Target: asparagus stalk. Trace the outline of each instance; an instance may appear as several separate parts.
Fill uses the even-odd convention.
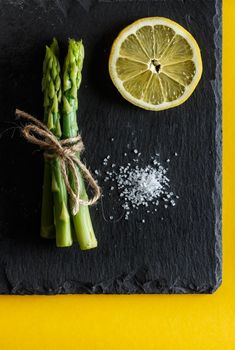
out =
[[[71,246],[72,242],[71,228],[69,212],[67,206],[67,193],[61,173],[60,162],[58,158],[51,160],[45,160],[43,195],[42,222],[41,229],[41,235],[46,236],[45,232],[46,232],[43,219],[54,217],[53,226],[55,226],[56,236],[56,245],[59,247]],[[47,126],[49,130],[53,132],[56,137],[60,138],[61,134],[59,106],[61,99],[61,90],[60,67],[59,62],[57,57],[58,53],[58,45],[56,40],[54,39],[50,48],[46,46],[46,53],[43,68],[43,72],[42,89],[44,93],[44,108],[45,112],[44,117],[44,122]],[[52,203],[51,193],[52,193],[54,205]]]
[[[63,89],[62,104],[63,124],[62,137],[65,138],[76,137],[78,134],[78,128],[76,112],[78,108],[77,92],[81,83],[81,74],[84,57],[84,48],[81,40],[77,42],[73,39],[69,39],[68,52],[65,61],[63,75]],[[77,239],[82,250],[94,248],[97,246],[97,242],[92,225],[89,209],[89,207],[81,204],[79,211],[76,215],[72,215],[75,233]],[[83,178],[79,169],[78,170],[80,186],[80,199],[84,200],[88,199]],[[74,184],[73,179],[70,178],[71,187],[74,188]]]
[[[43,190],[42,199],[41,222],[41,228],[40,233],[43,238],[54,238],[55,236],[54,216],[53,209],[53,195],[51,191],[52,177],[50,160],[44,159],[44,169]],[[44,124],[49,127],[48,122],[50,120],[49,116],[53,112],[54,106],[54,99],[49,98],[49,94],[48,83],[47,79],[50,79],[50,68],[49,70],[50,54],[49,49],[50,48],[46,47],[46,52],[43,64],[43,69],[42,90],[44,94]],[[52,52],[57,52],[58,45],[56,40],[53,40],[51,47],[50,47]],[[57,86],[57,91],[59,99],[61,99],[61,90],[60,86]],[[58,91],[60,91],[60,97],[58,92]]]

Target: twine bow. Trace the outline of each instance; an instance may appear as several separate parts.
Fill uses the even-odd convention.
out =
[[[91,205],[97,202],[100,196],[100,189],[91,173],[82,161],[78,158],[77,153],[84,151],[84,147],[80,134],[76,137],[60,140],[58,140],[54,134],[41,122],[26,112],[16,109],[16,116],[29,121],[29,124],[22,128],[22,133],[25,139],[31,143],[39,146],[44,152],[44,157],[47,159],[53,159],[58,157],[60,159],[61,173],[68,193],[70,197],[72,214],[75,215],[78,213],[80,204],[85,205]],[[79,169],[85,179],[91,187],[93,191],[93,198],[86,200],[80,200],[80,194]],[[71,187],[68,176],[69,172],[72,176],[74,184],[74,189]]]

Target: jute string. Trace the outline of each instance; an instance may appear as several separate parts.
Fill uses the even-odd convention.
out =
[[[85,205],[91,205],[97,202],[100,197],[100,188],[90,172],[83,162],[76,155],[84,150],[84,146],[80,134],[76,137],[60,140],[58,140],[54,134],[41,122],[26,112],[16,109],[16,116],[31,122],[25,126],[21,130],[24,138],[31,143],[39,146],[44,152],[44,157],[49,160],[56,158],[60,159],[61,172],[65,185],[67,191],[70,197],[72,214],[75,215],[78,213],[80,204]],[[80,199],[80,193],[81,189],[80,186],[78,168],[79,168],[84,178],[91,187],[93,191],[93,197],[85,201]],[[69,172],[72,176],[74,184],[74,190],[71,186],[69,180]]]

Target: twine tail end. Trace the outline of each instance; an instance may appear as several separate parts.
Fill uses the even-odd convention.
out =
[[[71,199],[70,203],[71,211],[73,216],[77,215],[79,211],[79,200],[77,201],[76,199],[74,200]]]

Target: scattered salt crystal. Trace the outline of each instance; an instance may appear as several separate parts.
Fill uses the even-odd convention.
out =
[[[176,156],[178,156],[178,153],[176,152],[173,154]]]
[[[168,164],[170,161],[170,159],[165,160],[167,161]]]
[[[143,218],[142,223],[145,223],[145,220]]]
[[[113,220],[113,216],[108,217],[111,219],[109,220]]]
[[[161,205],[166,209],[170,206],[176,206],[176,199],[180,198],[174,194],[170,187],[170,180],[167,176],[168,168],[163,166],[160,162],[159,157],[155,156],[151,158],[151,164],[141,167],[139,164],[140,160],[139,155],[141,155],[136,148],[131,152],[137,153],[137,158],[132,158],[132,160],[120,166],[116,164],[112,164],[109,170],[105,172],[105,176],[104,181],[113,183],[113,185],[109,187],[112,192],[116,188],[119,194],[119,200],[124,211],[124,217],[127,221],[132,212],[140,207],[146,208],[147,213],[152,213],[157,211],[157,207]],[[110,154],[105,159],[106,164],[110,158]],[[168,157],[167,161],[169,164],[170,160]],[[125,158],[128,153],[124,153]]]

